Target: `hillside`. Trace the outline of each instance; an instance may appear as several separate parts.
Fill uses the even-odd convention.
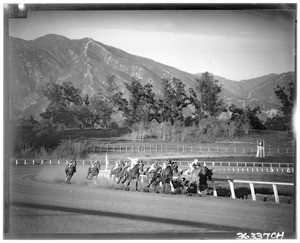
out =
[[[152,83],[154,92],[157,96],[161,96],[161,79],[164,78],[170,79],[174,77],[178,78],[184,82],[187,89],[195,86],[197,75],[185,72],[164,64],[159,63],[147,58],[132,55],[122,50],[101,43],[90,38],[86,38],[78,40],[72,40],[60,35],[49,34],[31,41],[23,40],[18,38],[10,37],[9,42],[9,101],[10,119],[14,120],[22,116],[37,115],[45,108],[48,102],[42,94],[42,89],[46,82],[52,82],[61,83],[67,81],[71,82],[74,86],[82,90],[83,94],[87,94],[91,95],[97,92],[101,92],[104,96],[110,95],[112,85],[119,91],[123,92],[128,99],[129,95],[124,85],[131,81],[132,77],[140,79],[143,84]],[[274,89],[278,84],[283,85],[287,84],[289,80],[294,79],[294,72],[280,74],[272,74],[257,78],[238,82],[216,76],[223,88],[222,97],[226,103],[233,103],[240,106],[251,105],[257,105],[261,106],[262,110],[268,111],[280,108],[280,103],[275,96]],[[114,76],[115,84],[108,83],[108,77]]]

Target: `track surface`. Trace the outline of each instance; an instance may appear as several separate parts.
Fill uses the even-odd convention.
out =
[[[79,167],[70,184],[64,183],[64,166],[9,166],[8,197],[5,204],[7,213],[5,223],[6,229],[5,238],[22,239],[35,238],[50,239],[92,239],[178,239],[182,238],[189,239],[203,239],[207,238],[214,239],[236,238],[238,232],[285,232],[285,237],[294,238],[295,226],[294,218],[295,212],[294,205],[256,202],[208,196],[202,197],[156,193],[135,192],[132,187],[131,191],[115,190],[113,184],[105,178],[99,177],[95,184],[84,180],[87,165]]]

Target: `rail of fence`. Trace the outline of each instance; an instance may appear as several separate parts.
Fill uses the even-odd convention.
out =
[[[217,178],[213,178],[213,192],[214,196],[218,196],[217,193],[216,187],[214,181],[228,181],[231,193],[231,197],[234,199],[236,199],[236,197],[234,187],[234,183],[240,183],[249,184],[252,197],[252,201],[256,201],[256,195],[254,186],[255,184],[272,185],[274,195],[276,204],[277,203],[279,203],[279,197],[277,187],[278,185],[285,186],[294,186],[294,183],[279,182],[275,182],[255,181],[249,181],[241,180],[229,179]]]
[[[294,164],[292,163],[264,162],[238,162],[204,161],[200,161],[208,166],[213,167],[215,171],[225,172],[244,173],[261,173],[265,172],[270,173],[294,173]],[[63,164],[67,165],[71,160],[65,159],[10,159],[10,165],[63,165]],[[94,160],[77,160],[77,165],[91,165]],[[173,160],[183,167],[187,167],[192,160],[187,161]],[[102,163],[107,170],[109,165],[111,168],[114,164],[114,161],[106,161],[109,163]],[[144,164],[148,166],[152,164],[157,161],[149,160],[144,160]],[[163,161],[157,163],[160,165],[163,165]]]
[[[198,146],[176,145],[178,146],[159,145],[153,146],[143,145],[137,146],[106,145],[102,146],[92,146],[85,150],[89,153],[100,153],[98,154],[109,153],[111,154],[116,153],[151,153],[174,152],[194,152],[204,154],[211,153],[234,154],[256,154],[258,148],[251,146],[236,146],[232,147],[232,146],[228,147],[222,146]],[[272,155],[291,155],[295,153],[294,147],[290,146],[284,147],[273,147],[265,147],[265,154],[269,156]]]
[[[280,202],[279,197],[277,186],[279,185],[282,186],[294,186],[294,183],[280,182],[257,181],[240,180],[221,178],[213,178],[212,182],[213,188],[213,196],[218,197],[216,185],[215,186],[215,181],[227,181],[229,184],[232,199],[236,199],[234,184],[235,183],[240,183],[249,184],[252,198],[253,201],[257,201],[256,196],[254,184],[268,185],[272,185],[274,197],[275,197],[275,202],[278,203]],[[109,171],[102,171],[101,170],[100,175],[108,179],[109,179]],[[145,175],[141,175],[141,181],[144,182],[147,180]],[[173,178],[175,179],[178,177],[174,176]]]

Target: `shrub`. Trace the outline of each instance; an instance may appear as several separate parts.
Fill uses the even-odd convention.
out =
[[[51,150],[48,150],[43,147],[40,150],[39,156],[43,156],[44,159],[46,156],[50,158],[61,158],[59,159],[66,158],[85,158],[87,154],[87,146],[88,146],[87,142],[78,142],[70,140],[64,140],[55,148]]]

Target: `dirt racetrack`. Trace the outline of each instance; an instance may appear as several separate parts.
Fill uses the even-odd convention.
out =
[[[9,239],[184,239],[237,239],[237,233],[246,233],[258,232],[263,233],[284,232],[284,238],[295,238],[295,205],[257,202],[227,198],[208,196],[202,197],[156,193],[135,192],[132,186],[130,191],[118,190],[114,189],[114,183],[103,177],[99,177],[96,183],[84,180],[87,166],[79,166],[69,185],[64,182],[64,165],[37,165],[33,166],[9,166],[9,182],[6,186],[5,196],[5,223],[4,238]]]

